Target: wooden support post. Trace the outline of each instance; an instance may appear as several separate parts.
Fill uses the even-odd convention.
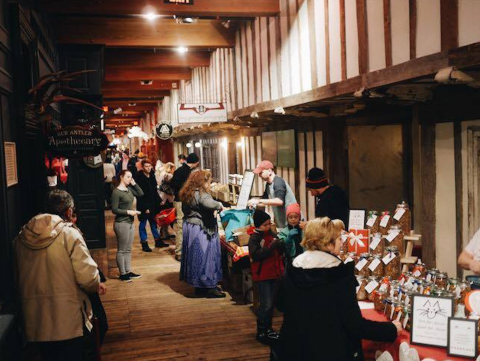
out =
[[[441,0],[440,4],[441,6],[441,50],[443,51],[459,47],[458,46],[458,0]]]
[[[435,238],[436,218],[436,168],[435,145],[435,122],[428,120],[423,120],[421,130],[421,165],[422,185],[421,206],[422,238],[422,259],[426,264],[428,268],[434,268],[436,265],[436,242]],[[429,115],[422,113],[424,118]]]
[[[340,16],[340,27],[341,49],[341,64],[342,80],[346,80],[347,78],[347,61],[346,38],[346,25],[345,4],[345,0],[339,0]]]
[[[368,40],[367,21],[367,17],[366,0],[356,0],[357,19],[358,41],[359,54],[358,52],[359,60],[359,70],[360,74],[364,74],[368,72]]]
[[[457,260],[463,249],[463,178],[462,155],[462,135],[461,122],[457,121],[454,124],[454,155],[455,173],[455,177],[456,221],[456,254]],[[463,278],[463,269],[457,264],[457,278]]]
[[[383,0],[384,18],[384,26],[385,48],[385,52],[386,66],[388,67],[392,65],[392,43],[391,20],[391,0]]]
[[[417,22],[417,0],[409,0],[409,17],[410,35],[409,40],[410,38],[410,59],[415,59],[416,57],[416,44]]]

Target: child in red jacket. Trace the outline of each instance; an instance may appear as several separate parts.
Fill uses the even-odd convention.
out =
[[[253,216],[255,228],[254,232],[250,237],[248,246],[251,260],[252,280],[257,283],[259,294],[259,307],[257,315],[257,340],[264,344],[269,344],[273,341],[278,339],[279,335],[272,328],[272,319],[274,307],[274,296],[277,280],[284,274],[284,264],[282,255],[284,246],[283,242],[275,238],[275,234],[271,230],[271,218],[266,212],[257,210]]]

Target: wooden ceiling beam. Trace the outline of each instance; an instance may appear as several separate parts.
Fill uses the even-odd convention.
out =
[[[134,98],[139,97],[139,98],[158,97],[164,97],[170,95],[170,91],[162,90],[134,90],[125,89],[121,90],[107,90],[103,91],[103,96],[106,98],[121,98],[130,97]]]
[[[201,67],[210,65],[210,51],[197,51],[193,50],[183,54],[174,50],[158,49],[113,49],[107,48],[105,54],[105,65],[109,68],[140,68],[193,67]]]
[[[192,73],[190,68],[140,68],[136,69],[128,68],[127,69],[111,68],[105,68],[105,79],[107,82],[112,81],[138,81],[143,80],[164,81],[191,80]]]
[[[148,104],[146,103],[154,104],[161,103],[163,99],[163,97],[146,98],[137,97],[133,97],[129,96],[130,97],[105,97],[104,99],[104,103],[119,102],[124,102],[142,104]]]
[[[178,89],[179,85],[178,81],[154,81],[152,85],[143,85],[138,81],[105,81],[102,87],[102,91],[124,90],[128,89],[129,90],[151,90],[149,91],[158,90],[167,90]]]
[[[134,111],[141,112],[145,111],[149,112],[150,111],[154,111],[156,107],[156,104],[144,104],[138,103],[134,106],[128,106],[128,102],[105,102],[104,100],[104,105],[108,106],[111,110],[115,109],[119,107],[126,111]]]
[[[220,48],[233,47],[235,43],[234,29],[228,29],[221,25],[221,21],[213,20],[199,20],[194,24],[178,24],[172,19],[157,19],[153,23],[141,18],[79,17],[57,16],[52,22],[58,35],[57,42],[61,44],[101,44],[111,47],[158,47],[175,48],[181,46],[192,48]]]
[[[146,0],[77,0],[65,2],[64,0],[41,0],[40,3],[46,12],[58,14],[109,14],[120,15],[143,14],[149,12],[153,12],[160,15],[195,16],[248,17],[275,16],[280,13],[280,9],[279,0],[195,0],[193,5],[187,5],[165,4],[163,0],[152,1]]]

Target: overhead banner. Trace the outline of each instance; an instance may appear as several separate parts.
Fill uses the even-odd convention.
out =
[[[52,131],[47,134],[46,139],[45,150],[51,154],[68,158],[72,158],[98,155],[102,150],[106,149],[109,143],[106,135],[101,132],[98,128],[90,129],[78,126],[71,126]]]
[[[179,124],[204,123],[227,122],[227,111],[225,105],[222,103],[205,103],[201,104],[187,103],[178,104],[178,120]]]

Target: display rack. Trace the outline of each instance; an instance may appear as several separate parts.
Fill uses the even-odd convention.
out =
[[[405,255],[401,260],[402,268],[402,272],[407,272],[409,267],[409,265],[414,264],[418,261],[418,257],[414,256],[412,256],[414,244],[416,242],[420,242],[422,236],[419,234],[414,234],[413,231],[412,232],[409,236],[405,236],[404,238],[406,245],[406,250]]]

